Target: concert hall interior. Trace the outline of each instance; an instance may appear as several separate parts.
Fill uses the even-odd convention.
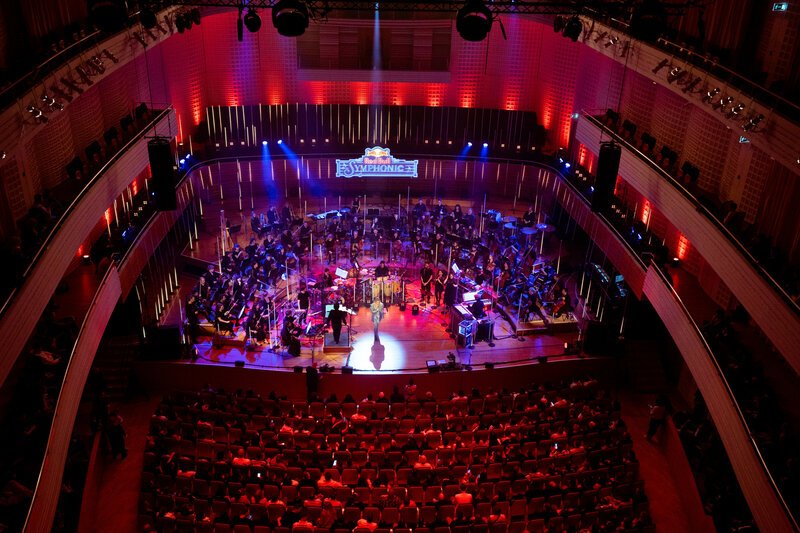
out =
[[[0,237],[4,266],[0,294],[0,457],[0,531],[296,533],[800,532],[800,269],[800,4],[743,0],[441,0],[30,0],[0,3]]]

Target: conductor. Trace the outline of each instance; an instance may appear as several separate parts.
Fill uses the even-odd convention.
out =
[[[335,344],[339,344],[342,327],[346,319],[346,313],[340,310],[340,306],[339,302],[335,302],[327,317],[327,320],[331,327]]]

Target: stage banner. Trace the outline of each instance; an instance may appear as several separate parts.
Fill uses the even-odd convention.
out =
[[[363,157],[344,160],[336,159],[336,177],[350,178],[355,177],[378,177],[382,178],[393,177],[414,178],[418,177],[418,160],[409,160],[399,159],[392,156],[389,148],[375,147],[365,149]]]

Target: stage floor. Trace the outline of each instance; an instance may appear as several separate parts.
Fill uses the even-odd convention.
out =
[[[212,347],[211,338],[197,345],[199,357],[194,364],[232,364],[243,359],[247,368],[291,369],[295,366],[309,366],[312,362],[338,367],[348,365],[358,372],[427,372],[426,360],[444,361],[451,352],[459,363],[482,367],[486,362],[501,364],[529,364],[541,356],[564,356],[564,342],[573,342],[577,337],[577,332],[552,335],[540,334],[512,339],[510,324],[497,313],[492,313],[495,323],[495,346],[491,347],[485,342],[476,343],[472,349],[456,346],[456,341],[445,331],[448,324],[444,306],[434,309],[430,307],[420,308],[419,315],[413,316],[410,304],[403,312],[396,306],[391,307],[380,325],[378,338],[374,338],[369,309],[363,307],[352,318],[352,350],[349,355],[323,353],[322,340],[318,339],[313,343],[307,338],[303,338],[301,356],[294,358],[287,358],[264,347],[250,350],[234,346]]]

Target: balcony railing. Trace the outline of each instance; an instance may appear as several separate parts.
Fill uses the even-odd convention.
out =
[[[747,470],[754,466],[753,460],[766,476],[761,480],[774,496],[774,501],[782,512],[776,518],[775,513],[764,510],[763,506],[770,503],[753,504],[753,499],[759,498],[757,489],[748,495],[749,487],[742,487],[755,517],[764,531],[798,531],[797,521],[776,482],[743,412],[716,356],[702,331],[685,306],[669,280],[652,259],[645,257],[649,250],[632,246],[626,237],[625,220],[615,213],[594,214],[611,229],[637,259],[641,269],[647,271],[644,293],[653,303],[663,321],[665,312],[655,300],[664,293],[669,293],[672,309],[678,309],[684,326],[671,332],[675,339],[696,339],[703,350],[703,356],[708,363],[706,367],[713,368],[713,378],[703,365],[703,359],[698,359],[697,350],[681,350],[692,373],[702,375],[703,379],[695,379],[708,405],[715,403],[716,416],[714,420],[726,445],[732,463],[739,479],[752,479]],[[590,204],[591,198],[588,190],[553,168],[568,188],[586,204]],[[746,439],[752,454],[743,456],[731,451],[741,439]],[[647,288],[653,288],[653,276],[657,276],[662,286],[657,294]],[[731,424],[727,414],[735,415],[739,424]],[[724,403],[720,404],[719,391],[724,391]],[[764,527],[764,523],[769,523],[771,527]],[[787,527],[776,527],[777,523]],[[763,511],[759,518],[759,508]],[[679,348],[682,341],[678,340]]]
[[[667,172],[647,155],[592,115],[585,113],[584,117],[648,165],[653,171],[683,194],[716,228],[738,251],[750,264],[756,271],[794,312],[800,314],[800,304],[794,301],[783,286],[760,264],[748,249],[713,212],[706,207],[702,201],[677,180]]]

